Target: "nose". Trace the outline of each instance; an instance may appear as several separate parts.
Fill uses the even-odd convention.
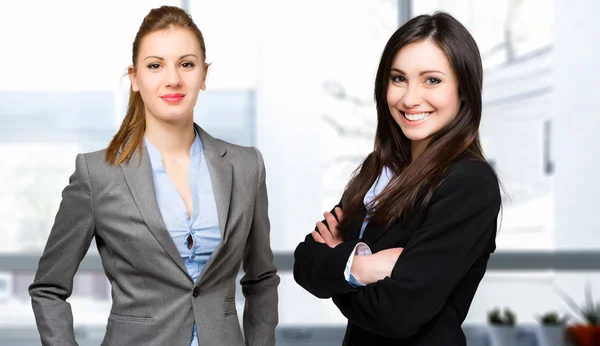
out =
[[[166,69],[165,76],[165,85],[168,87],[179,87],[181,84],[181,80],[178,69],[175,67],[170,67]]]
[[[403,106],[408,109],[413,108],[421,104],[422,102],[422,92],[421,88],[417,85],[412,85],[412,86],[409,84],[406,89],[406,93],[405,93],[403,98],[402,99]]]

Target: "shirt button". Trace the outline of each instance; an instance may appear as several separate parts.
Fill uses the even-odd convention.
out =
[[[193,293],[193,297],[195,298],[199,296],[200,292],[200,290],[198,286],[196,286],[195,288],[194,286]]]

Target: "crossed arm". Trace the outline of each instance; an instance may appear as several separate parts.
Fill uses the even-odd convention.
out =
[[[407,338],[414,334],[440,311],[456,285],[487,248],[489,242],[496,232],[495,226],[500,206],[500,195],[497,179],[487,164],[471,160],[452,170],[445,181],[435,192],[429,205],[424,224],[412,234],[404,249],[392,249],[381,251],[369,256],[356,256],[351,270],[367,286],[361,287],[351,287],[343,277],[344,266],[359,240],[342,242],[335,228],[330,223],[335,220],[336,209],[330,216],[326,213],[325,217],[329,227],[317,224],[317,231],[308,235],[303,243],[299,244],[295,253],[294,277],[299,284],[317,297],[324,298],[332,297],[335,304],[350,322],[374,333],[392,338]],[[401,253],[394,259],[395,251]],[[390,271],[388,265],[394,262]]]

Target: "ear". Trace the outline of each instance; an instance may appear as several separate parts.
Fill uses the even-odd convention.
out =
[[[139,92],[139,88],[137,84],[137,78],[135,68],[132,64],[128,68],[128,75],[130,80],[131,86],[131,90],[135,92]]]
[[[210,64],[204,63],[204,68],[202,80],[201,85],[201,90],[206,90],[206,80]]]

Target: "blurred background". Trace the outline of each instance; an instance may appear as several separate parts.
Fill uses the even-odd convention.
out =
[[[75,154],[105,148],[124,116],[130,83],[124,75],[131,60],[131,45],[141,21],[150,9],[165,4],[186,8],[205,35],[209,68],[207,91],[200,94],[194,120],[214,136],[239,144],[257,146],[265,157],[270,208],[272,243],[281,277],[278,345],[340,345],[346,322],[330,300],[318,300],[296,285],[291,274],[294,248],[337,201],[352,171],[372,148],[376,119],[373,98],[373,82],[379,58],[387,39],[402,24],[416,15],[441,10],[451,13],[469,29],[479,45],[485,70],[481,137],[485,153],[498,172],[504,186],[502,226],[497,239],[498,247],[464,324],[469,345],[549,345],[560,338],[543,328],[538,316],[551,312],[570,315],[568,326],[593,324],[567,305],[560,291],[586,309],[586,286],[600,315],[600,224],[598,208],[600,156],[600,105],[598,97],[600,49],[598,42],[600,3],[592,0],[368,0],[316,0],[294,1],[266,0],[86,0],[22,1],[0,0],[0,39],[0,228],[0,345],[40,345],[27,291],[60,202],[60,194],[74,168]],[[110,308],[110,289],[93,244],[77,275],[71,303],[79,345],[100,345]],[[491,317],[493,308],[511,309],[517,323]],[[511,334],[512,341],[497,341],[501,333]],[[243,310],[243,296],[237,292],[238,312]],[[559,322],[558,335],[565,329]]]

